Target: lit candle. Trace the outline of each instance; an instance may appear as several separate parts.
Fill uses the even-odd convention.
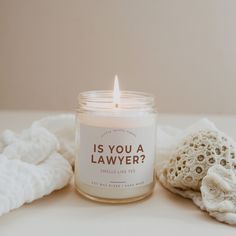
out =
[[[120,101],[120,95],[119,84],[118,77],[116,74],[114,82],[113,97],[113,102],[115,106],[115,108],[118,108]]]
[[[77,115],[77,123],[76,140],[77,146],[75,168],[75,181],[76,189],[83,195],[90,199],[105,202],[118,203],[135,201],[144,198],[152,193],[155,183],[155,147],[156,125],[156,115],[153,96],[145,93],[132,91],[120,91],[118,79],[116,75],[113,91],[89,91],[81,93],[79,97],[79,103]]]

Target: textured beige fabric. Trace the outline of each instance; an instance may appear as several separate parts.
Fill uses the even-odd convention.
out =
[[[179,131],[174,134],[169,134],[172,138],[172,142],[162,148],[162,144],[158,146],[158,168],[157,175],[162,185],[171,191],[184,197],[192,199],[194,203],[202,209],[208,211],[210,215],[221,221],[231,224],[236,224],[236,201],[235,188],[236,184],[235,159],[235,142],[222,132],[218,131],[214,125],[209,121],[205,119],[195,124],[189,128],[183,131]],[[158,140],[162,138],[164,130],[158,134]],[[165,138],[169,135],[165,133],[164,139],[169,140]]]

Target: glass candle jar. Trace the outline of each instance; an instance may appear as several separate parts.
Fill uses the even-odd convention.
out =
[[[90,199],[103,202],[117,203],[130,202],[139,200],[151,194],[154,188],[155,182],[155,155],[156,133],[156,113],[154,103],[154,97],[146,93],[130,91],[121,91],[119,101],[119,103],[114,103],[113,95],[112,91],[88,91],[80,94],[77,113],[76,134],[76,148],[75,175],[75,185],[78,192]]]

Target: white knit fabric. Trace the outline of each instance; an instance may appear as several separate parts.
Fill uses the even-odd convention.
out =
[[[159,127],[158,132],[158,142],[157,153],[158,157],[157,166],[157,175],[162,185],[169,190],[186,198],[190,198],[199,208],[206,211],[218,220],[230,224],[236,225],[236,146],[235,142],[217,129],[213,123],[205,119],[203,119],[190,127],[184,131],[168,128]]]
[[[27,202],[28,203],[49,194],[53,191],[64,187],[69,183],[73,172],[71,165],[74,159],[73,151],[74,145],[74,115],[60,115],[53,117],[49,117],[35,122],[27,129],[18,134],[10,130],[5,130],[0,137],[0,215],[8,212],[13,209],[17,208]]]

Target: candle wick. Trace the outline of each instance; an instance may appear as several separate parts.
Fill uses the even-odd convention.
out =
[[[116,102],[115,107],[116,108],[118,108],[118,104]]]

